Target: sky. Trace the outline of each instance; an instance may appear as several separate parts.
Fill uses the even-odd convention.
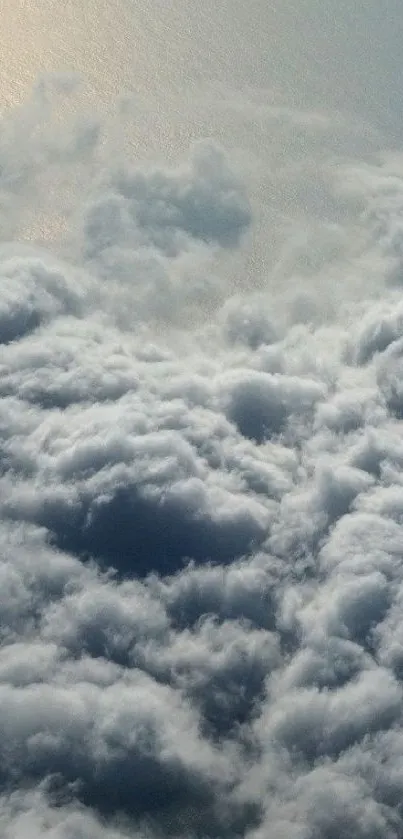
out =
[[[2,0],[0,18],[0,835],[6,839],[370,839],[399,839],[403,834],[403,299],[403,46],[403,13],[398,2],[305,0],[298,2],[159,0]]]

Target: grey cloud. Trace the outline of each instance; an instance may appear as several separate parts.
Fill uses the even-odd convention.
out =
[[[30,334],[42,324],[52,320],[59,315],[66,314],[79,315],[83,307],[83,293],[79,287],[77,279],[67,277],[59,267],[47,254],[41,255],[28,253],[24,256],[22,247],[18,253],[15,249],[7,248],[0,252],[0,276],[2,287],[2,295],[0,317],[0,344],[6,344]]]
[[[240,237],[250,224],[251,214],[242,186],[226,164],[223,153],[214,145],[201,143],[195,150],[189,165],[171,172],[163,169],[147,170],[126,169],[118,170],[103,184],[100,197],[87,207],[83,223],[86,255],[98,261],[111,246],[134,249],[147,244],[158,248],[173,256],[186,246],[184,236],[213,245],[232,246],[237,244]]]
[[[154,807],[154,817],[184,818],[187,807],[199,808],[214,819],[215,797],[214,785],[224,788],[231,780],[230,768],[216,752],[198,737],[194,716],[169,687],[159,686],[154,680],[134,675],[125,681],[112,673],[97,686],[96,675],[80,666],[76,682],[72,668],[68,669],[65,682],[61,667],[56,683],[50,678],[48,684],[34,683],[21,689],[7,686],[0,687],[0,702],[2,722],[2,771],[18,782],[22,770],[25,777],[33,779],[49,774],[61,774],[66,781],[80,781],[79,798],[108,813],[123,809],[138,816]],[[138,778],[134,790],[132,783],[133,774]],[[102,791],[106,787],[109,791],[106,799]]]
[[[36,789],[26,792],[16,791],[3,796],[0,801],[0,824],[5,839],[25,839],[28,835],[35,839],[42,839],[47,836],[56,839],[80,839],[84,837],[88,839],[128,839],[131,832],[123,827],[112,827],[107,825],[100,819],[67,799],[58,801],[57,795],[53,795],[56,806],[49,800],[48,795],[51,783],[40,785]]]
[[[276,435],[285,429],[286,423],[294,416],[303,416],[310,413],[315,403],[319,401],[324,394],[323,385],[314,381],[304,380],[252,370],[237,370],[233,375],[229,374],[227,380],[222,380],[222,391],[228,393],[226,409],[229,418],[233,420],[243,435],[261,443],[272,435]]]
[[[277,331],[270,319],[268,312],[262,310],[261,301],[258,296],[257,301],[251,300],[238,299],[234,297],[223,308],[224,322],[229,341],[234,344],[238,343],[244,343],[252,349],[256,349],[260,346],[275,343],[277,337]]]

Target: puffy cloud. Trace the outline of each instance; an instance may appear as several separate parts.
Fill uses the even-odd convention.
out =
[[[100,185],[100,197],[87,208],[84,218],[85,249],[98,260],[105,250],[114,246],[126,247],[131,242],[135,245],[148,243],[172,255],[185,245],[180,234],[184,234],[191,239],[228,246],[237,243],[240,236],[250,222],[250,210],[242,188],[232,171],[227,167],[224,155],[218,148],[210,144],[201,143],[196,147],[190,165],[171,172],[163,169],[147,170],[123,168],[110,175],[107,182]]]
[[[79,286],[78,277],[74,283],[74,276],[70,279],[47,255],[24,253],[24,249],[7,248],[0,254],[2,295],[0,318],[0,344],[7,344],[33,332],[43,324],[63,314],[79,315],[83,305],[83,293]]]
[[[228,392],[226,413],[235,423],[243,435],[253,439],[259,444],[272,435],[277,435],[285,429],[288,420],[310,412],[324,394],[323,386],[313,381],[253,370],[240,370],[233,373],[225,387]],[[224,381],[220,390],[225,393]]]
[[[336,205],[344,189],[370,208],[355,220],[362,238],[352,254],[347,230],[339,230],[348,252],[318,267],[322,292],[337,278],[342,284],[340,310],[322,309],[311,287],[306,298],[283,304],[270,286],[245,294],[223,275],[208,310],[202,308],[214,284],[212,263],[239,244],[252,219],[244,189],[217,147],[202,144],[183,166],[105,165],[102,174],[91,177],[82,206],[75,205],[63,245],[50,238],[47,249],[15,243],[0,248],[0,516],[0,830],[7,839],[47,836],[51,839],[128,839],[135,836],[262,837],[396,839],[402,832],[402,581],[401,308],[398,288],[389,281],[397,258],[395,206],[403,192],[403,176],[394,163],[392,202],[389,164],[337,169]],[[2,156],[14,174],[2,185],[12,204],[31,203],[33,182],[48,170],[80,169],[96,147],[95,131],[72,142],[36,137],[24,170],[22,147],[3,140]],[[369,264],[379,286],[365,288]]]

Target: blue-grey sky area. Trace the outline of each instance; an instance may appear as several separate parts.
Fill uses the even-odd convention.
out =
[[[403,832],[403,299],[403,179],[402,10],[398,3],[303,0],[296,2],[161,0],[2,0],[0,18],[0,837],[11,839],[401,839]]]

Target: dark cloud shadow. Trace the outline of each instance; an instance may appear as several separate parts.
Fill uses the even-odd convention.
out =
[[[227,522],[213,521],[209,517],[189,512],[182,504],[168,498],[150,499],[141,496],[136,487],[126,487],[117,490],[111,498],[91,506],[83,500],[81,508],[72,511],[47,504],[41,515],[44,519],[40,522],[49,528],[54,542],[59,548],[82,557],[94,558],[104,566],[113,566],[121,575],[143,577],[152,572],[171,574],[182,568],[190,558],[199,563],[210,562],[228,563],[252,550],[265,537],[265,532],[247,512]]]

